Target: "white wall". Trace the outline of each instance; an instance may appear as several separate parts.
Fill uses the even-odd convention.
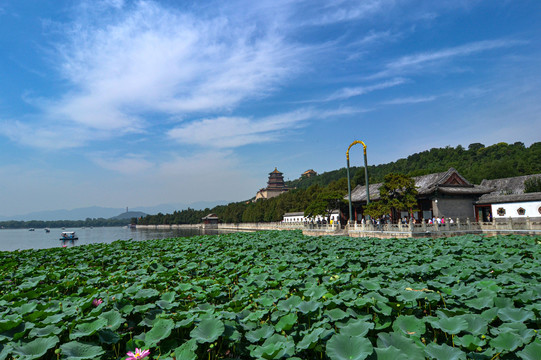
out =
[[[541,217],[541,213],[538,211],[541,207],[541,201],[533,201],[531,202],[523,202],[511,203],[493,204],[491,205],[492,215],[494,219],[502,219],[512,217],[512,218]],[[498,208],[502,208],[505,210],[505,214],[501,217],[498,213]],[[521,208],[525,209],[524,215],[518,215],[518,209]]]

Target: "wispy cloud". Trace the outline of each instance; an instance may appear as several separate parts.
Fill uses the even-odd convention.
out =
[[[327,97],[324,101],[343,100],[353,97],[360,96],[371,92],[388,88],[400,85],[408,81],[403,78],[397,78],[392,80],[391,80],[380,83],[375,84],[366,86],[352,87],[343,88]]]
[[[56,98],[33,100],[42,113],[35,117],[32,126],[19,123],[12,124],[9,133],[12,139],[22,140],[29,130],[42,140],[34,143],[43,146],[52,146],[56,128],[70,128],[70,133],[79,132],[81,136],[75,144],[93,137],[96,132],[118,136],[126,132],[141,131],[149,126],[149,122],[164,121],[171,117],[183,117],[187,115],[231,110],[247,99],[259,99],[273,93],[283,82],[302,70],[299,65],[308,48],[287,43],[272,27],[256,27],[237,18],[217,15],[201,16],[186,11],[163,7],[155,2],[147,1],[126,4],[120,0],[105,0],[93,8],[85,1],[78,9],[87,17],[66,25],[63,29],[67,35],[56,47],[59,71],[69,86],[67,91]],[[59,143],[55,147],[72,146],[69,142]],[[100,11],[109,14],[99,19]]]
[[[415,72],[424,72],[429,67],[434,65],[443,64],[447,61],[455,58],[505,47],[510,47],[524,44],[524,41],[510,40],[488,40],[486,41],[480,41],[430,52],[425,52],[404,56],[396,60],[390,62],[386,64],[385,69],[369,77],[372,78],[377,78],[403,75]]]
[[[381,104],[388,105],[393,105],[412,104],[421,103],[433,101],[438,97],[436,96],[426,96],[424,97],[409,97],[397,98],[390,100],[381,102]]]
[[[288,131],[300,128],[308,125],[308,120],[329,118],[357,112],[362,110],[351,108],[340,108],[331,110],[302,109],[286,113],[256,119],[245,117],[219,117],[200,120],[173,129],[168,132],[170,138],[180,143],[219,148],[234,148],[250,144],[270,142],[279,140]]]

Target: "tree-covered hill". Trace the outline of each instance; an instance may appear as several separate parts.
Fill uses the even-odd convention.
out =
[[[520,141],[513,144],[500,143],[489,146],[478,143],[470,144],[467,149],[460,145],[456,147],[435,148],[411,155],[405,158],[386,164],[368,166],[369,179],[370,183],[382,182],[385,175],[391,173],[400,173],[411,176],[416,176],[445,171],[453,167],[469,181],[478,184],[484,179],[493,179],[541,173],[541,141],[527,147]],[[321,186],[325,186],[338,179],[346,177],[346,167],[337,170],[326,172],[316,176],[300,178],[286,183],[289,188],[307,188],[312,185],[317,184]],[[350,170],[355,183],[364,184],[364,167],[352,167]]]
[[[500,143],[486,147],[479,143],[470,144],[467,149],[459,145],[455,147],[435,148],[408,156],[391,163],[368,167],[370,183],[382,182],[386,174],[397,173],[414,176],[446,171],[452,166],[469,181],[478,184],[483,180],[541,173],[541,141],[527,147],[519,141],[513,144]],[[286,212],[304,211],[316,202],[324,200],[326,195],[340,191],[346,196],[347,192],[346,168],[336,170],[309,177],[305,177],[286,183],[291,190],[274,198],[253,202],[249,200],[217,206],[212,209],[199,210],[189,209],[168,214],[150,215],[138,220],[138,224],[193,224],[201,222],[201,218],[210,213],[215,213],[222,222],[265,222],[280,221]],[[364,167],[351,168],[352,186],[364,183]]]

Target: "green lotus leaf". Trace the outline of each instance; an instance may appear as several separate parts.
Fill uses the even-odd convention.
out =
[[[146,333],[144,338],[146,346],[152,347],[156,345],[160,341],[166,338],[171,334],[171,330],[174,328],[175,324],[173,320],[160,318],[153,323],[152,329],[147,332]]]
[[[159,295],[159,292],[155,289],[140,289],[133,297],[133,298],[138,300],[141,299],[147,299]]]
[[[477,310],[480,310],[486,308],[490,308],[494,306],[494,303],[495,293],[491,291],[487,290],[481,290],[483,291],[479,292],[476,298],[469,300],[465,302],[467,306],[473,308]]]
[[[325,315],[329,317],[333,322],[338,321],[350,316],[349,314],[338,308],[336,308],[334,309],[325,311],[324,314]]]
[[[521,359],[526,360],[538,360],[540,359],[541,349],[541,342],[538,338],[537,340],[526,346],[524,348],[522,351],[517,352],[517,354]]]
[[[359,336],[364,337],[368,332],[370,330],[374,328],[374,323],[369,322],[359,319],[351,319],[345,326],[341,326],[340,333],[341,334],[353,337]]]
[[[408,360],[410,359],[408,355],[404,353],[400,350],[392,346],[385,348],[375,348],[378,360]]]
[[[439,360],[466,360],[466,354],[459,349],[445,345],[447,344],[438,345],[434,343],[430,343],[430,344],[426,346],[425,351],[426,354],[429,358]]]
[[[16,327],[22,323],[22,319],[20,316],[13,314],[15,315],[6,316],[4,319],[0,320],[0,332],[3,332],[11,329]]]
[[[175,305],[169,302],[170,301],[162,300],[158,300],[157,302],[156,300],[156,305],[161,308],[167,310],[173,308]]]
[[[317,300],[327,293],[327,289],[323,286],[314,286],[309,288],[304,291],[304,295],[312,300]]]
[[[275,328],[269,325],[263,325],[263,326],[255,330],[254,330],[247,332],[245,336],[247,340],[253,343],[260,341],[261,339],[265,339],[269,337],[275,333]]]
[[[486,344],[486,340],[480,338],[480,337],[468,334],[461,337],[458,337],[458,336],[454,338],[454,344],[460,346],[461,346],[471,351],[483,346]]]
[[[195,339],[199,343],[204,343],[213,342],[216,340],[224,333],[225,329],[224,323],[220,320],[213,318],[208,318],[203,320],[190,332],[190,336]]]
[[[369,280],[362,280],[360,284],[365,288],[372,291],[375,290],[379,290],[381,287],[379,283],[375,281]]]
[[[434,321],[434,320],[430,321],[431,325],[436,328],[440,329],[445,332],[449,334],[457,334],[462,331],[468,328],[468,323],[463,317],[459,316],[454,316],[456,317],[442,318],[438,319]]]
[[[418,346],[413,340],[393,331],[392,333],[379,333],[377,343],[378,348],[383,348],[392,347],[397,349],[403,353],[408,355],[408,360],[425,360],[423,349]]]
[[[175,292],[167,292],[163,294],[162,293],[161,300],[166,301],[170,303],[174,301],[176,296]]]
[[[112,310],[111,311],[105,312],[99,315],[99,318],[103,318],[107,320],[107,328],[111,329],[113,331],[117,330],[124,321],[124,319],[118,311]]]
[[[61,345],[60,347],[62,356],[63,359],[76,360],[95,359],[104,354],[105,352],[101,347],[76,341],[72,341]]]
[[[118,334],[109,329],[102,329],[97,332],[100,342],[100,343],[109,344],[115,344],[119,342],[121,338]]]
[[[274,334],[269,338],[260,346],[254,348],[250,353],[253,357],[259,358],[270,359],[279,359],[283,357],[290,357],[294,354],[295,348],[294,342],[292,340],[278,334]]]
[[[269,307],[272,306],[275,300],[273,297],[268,296],[265,296],[258,298],[256,301],[265,307]]]
[[[300,303],[297,307],[297,308],[301,313],[306,314],[313,312],[321,308],[322,304],[320,302],[309,300],[311,301],[304,301]]]
[[[36,359],[42,357],[50,349],[56,346],[60,340],[57,336],[39,338],[21,345],[13,345],[12,352],[23,357],[25,359]]]
[[[482,335],[486,333],[487,331],[488,321],[481,316],[477,314],[464,314],[466,315],[462,315],[462,317],[468,324],[466,331],[474,335]]]
[[[501,333],[495,338],[490,341],[490,345],[494,348],[499,351],[504,351],[508,352],[513,351],[523,344],[521,337],[514,333],[510,332],[508,333]]]
[[[13,309],[14,312],[18,314],[22,315],[26,314],[35,310],[37,306],[37,303],[35,302],[29,302],[31,303],[26,303],[19,307]]]
[[[30,331],[29,335],[31,338],[38,337],[47,337],[51,335],[57,335],[61,333],[63,329],[54,325],[47,325],[47,326],[40,328],[34,328]]]
[[[291,310],[296,308],[302,301],[302,300],[299,296],[293,295],[295,296],[292,296],[286,300],[282,300],[277,304],[277,308],[278,310],[287,311],[291,311]]]
[[[195,339],[191,339],[175,349],[174,351],[176,360],[177,359],[188,360],[196,360],[197,356],[195,352],[197,348],[197,343]]]
[[[103,318],[99,318],[89,323],[81,323],[76,326],[69,336],[70,340],[74,340],[81,337],[93,335],[95,333],[99,330],[103,328],[107,325],[107,319]]]
[[[327,331],[323,328],[317,328],[312,331],[303,337],[301,341],[297,343],[296,347],[298,351],[299,350],[302,350],[311,349],[316,345],[320,338],[320,335]]]
[[[532,320],[536,318],[533,312],[528,310],[512,308],[504,308],[499,310],[498,316],[502,321],[507,322],[507,321],[512,322],[523,322],[527,320]]]
[[[59,314],[57,314],[49,316],[42,321],[43,324],[56,324],[58,323],[64,318],[65,314],[61,313]]]
[[[363,360],[373,353],[373,347],[370,341],[364,337],[353,337],[341,334],[334,334],[327,342],[326,349],[326,353],[331,360]]]
[[[298,318],[296,313],[289,313],[281,318],[275,326],[275,330],[279,332],[283,330],[286,331],[290,330],[297,321]]]
[[[404,334],[409,335],[413,337],[419,337],[425,333],[426,329],[424,320],[416,318],[415,316],[409,315],[405,315],[403,316],[399,316],[393,323],[392,327],[395,332],[401,332]]]

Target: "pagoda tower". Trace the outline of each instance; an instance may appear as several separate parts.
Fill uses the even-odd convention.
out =
[[[284,192],[288,191],[283,178],[283,174],[275,168],[276,169],[269,174],[269,178],[267,183],[267,187],[259,190],[256,196],[255,200],[262,199],[268,199],[279,195]]]

